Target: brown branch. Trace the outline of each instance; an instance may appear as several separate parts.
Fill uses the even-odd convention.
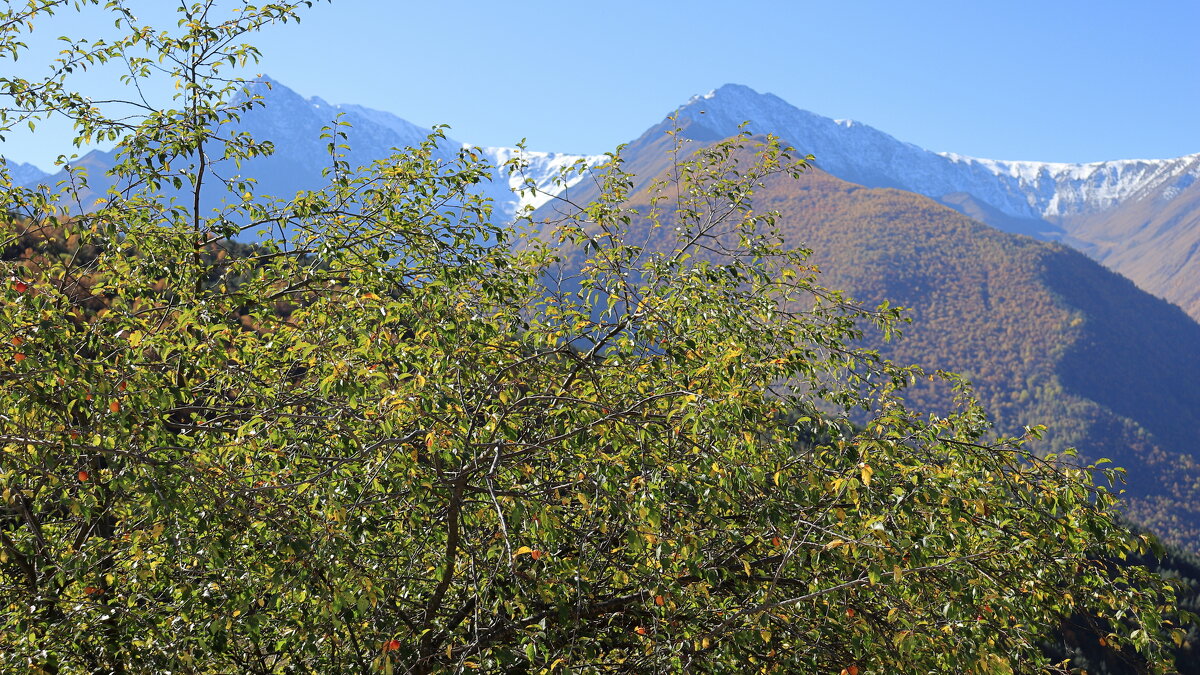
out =
[[[434,617],[440,608],[442,601],[454,575],[455,566],[459,545],[460,531],[460,517],[466,478],[465,474],[453,482],[453,490],[447,510],[447,539],[444,560],[445,567],[442,576],[424,611],[423,622],[426,628],[430,628]]]

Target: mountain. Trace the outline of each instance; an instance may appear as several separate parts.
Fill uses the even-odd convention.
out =
[[[34,183],[47,177],[50,175],[32,164],[27,163],[9,162],[4,158],[0,156],[0,163],[10,172],[10,176],[14,184],[19,185],[23,185]]]
[[[1097,214],[1066,219],[1080,248],[1096,259],[1127,276],[1141,287],[1149,289],[1178,304],[1193,317],[1200,320],[1200,196],[1200,182],[1184,185],[1170,184],[1151,189],[1108,210]]]
[[[738,85],[726,85],[679,107],[674,119],[646,133],[658,137],[662,129],[677,123],[690,139],[702,141],[731,137],[746,120],[752,132],[781,135],[803,153],[816,155],[816,165],[835,176],[868,187],[893,187],[928,196],[969,216],[1003,230],[1066,243],[1123,274],[1148,291],[1177,304],[1200,320],[1200,186],[1200,154],[1162,160],[1122,160],[1081,164],[989,160],[928,151],[855,121],[830,119],[797,108],[779,98]],[[282,196],[321,185],[321,170],[331,164],[326,142],[320,135],[339,115],[347,124],[350,163],[359,164],[387,156],[393,148],[419,144],[431,131],[391,114],[351,104],[332,105],[317,97],[306,98],[266,76],[250,88],[268,104],[243,115],[239,129],[275,142],[276,155],[246,162],[241,169],[212,166],[218,176],[253,175],[259,178],[258,192]],[[577,174],[565,186],[553,184],[559,170],[580,160],[592,166],[605,157],[525,151],[525,176],[498,175],[480,190],[494,201],[496,213],[506,220],[526,205],[537,207],[559,191],[577,184]],[[111,185],[101,174],[111,163],[111,153],[96,151],[82,158],[97,197]],[[481,156],[498,165],[513,156],[514,148],[480,148]],[[28,184],[45,178],[23,164],[17,183]],[[527,180],[538,187],[537,193],[516,194],[511,190]],[[441,147],[447,160],[462,144],[448,138]],[[647,166],[636,172],[643,176],[657,175],[656,167]],[[52,183],[65,177],[61,172],[44,180]],[[215,197],[203,206],[220,206]]]
[[[245,161],[239,169],[230,162],[215,162],[209,165],[210,174],[222,179],[234,180],[238,175],[257,178],[256,192],[284,198],[304,189],[315,189],[325,184],[321,174],[333,161],[328,149],[329,139],[321,136],[339,120],[350,125],[340,129],[348,136],[339,142],[349,146],[346,159],[353,165],[362,165],[391,155],[395,149],[420,145],[433,132],[392,114],[356,105],[331,105],[319,97],[305,98],[270,77],[264,77],[249,86],[249,95],[260,97],[265,104],[244,113],[231,130],[248,133],[258,141],[270,140],[276,149],[273,155]],[[493,200],[496,214],[510,220],[516,212],[527,205],[539,206],[561,187],[553,183],[560,170],[581,160],[593,165],[604,157],[532,151],[502,147],[480,148],[481,156],[496,166],[518,156],[525,164],[524,175],[496,175],[491,183],[482,186],[483,194]],[[113,183],[102,174],[114,164],[115,154],[105,151],[91,151],[77,162],[87,167],[92,195],[101,196]],[[461,147],[472,147],[449,137],[439,144],[438,156],[449,162]],[[51,184],[64,178],[64,172],[51,176],[29,174],[28,180],[16,180],[21,184],[44,182]],[[515,194],[512,188],[520,187],[527,180],[538,188],[537,193]],[[217,208],[225,195],[214,194],[202,206],[207,209]],[[570,180],[577,181],[581,177],[577,174]]]
[[[1002,433],[1021,435],[1025,425],[1045,424],[1050,428],[1039,449],[1049,452],[1076,446],[1087,461],[1107,458],[1128,469],[1129,515],[1173,541],[1197,552],[1200,548],[1200,445],[1194,433],[1200,421],[1200,326],[1178,307],[1156,297],[1066,245],[993,229],[925,196],[894,188],[869,188],[837,178],[824,169],[812,169],[797,180],[769,179],[756,195],[755,209],[779,211],[778,227],[785,246],[810,248],[826,286],[843,289],[869,305],[886,301],[909,308],[913,321],[898,341],[872,343],[893,360],[966,374]],[[651,201],[650,184],[671,174],[670,138],[658,126],[624,148],[626,167],[638,173],[628,207],[645,213]],[[656,229],[634,216],[635,239],[649,250],[668,250],[676,236],[669,221]],[[949,407],[949,390],[920,381],[908,394],[917,406],[938,411]],[[680,119],[683,136],[704,138],[687,145],[688,152],[715,139],[710,127],[698,127],[695,119]],[[538,210],[534,220],[554,222],[561,214],[551,205]],[[576,187],[574,197],[585,201],[595,195],[589,182]]]
[[[1200,175],[1200,154],[1161,160],[1124,160],[1079,164],[979,159],[947,153],[935,153],[898,140],[874,128],[849,120],[834,120],[796,108],[778,97],[738,85],[726,85],[708,94],[694,97],[674,114],[687,137],[701,141],[730,137],[746,120],[752,133],[772,133],[785,139],[802,153],[816,156],[816,165],[834,176],[865,186],[898,188],[924,195],[1000,229],[1066,243],[1130,278],[1146,290],[1185,308],[1195,319],[1200,317],[1200,188],[1194,187]]]

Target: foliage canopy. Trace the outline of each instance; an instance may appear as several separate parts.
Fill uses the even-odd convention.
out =
[[[855,344],[866,323],[891,332],[900,317],[894,308],[867,309],[820,285],[803,252],[780,248],[771,215],[752,209],[753,187],[769,175],[803,169],[774,139],[759,145],[754,163],[739,162],[742,137],[679,160],[677,179],[661,187],[650,221],[673,228],[672,252],[639,249],[624,202],[630,186],[617,154],[600,174],[604,193],[556,230],[578,256],[565,268],[555,250],[494,222],[474,187],[493,172],[467,148],[452,163],[435,158],[439,136],[367,167],[351,167],[342,158],[345,129],[330,126],[328,187],[279,199],[259,194],[230,167],[271,148],[236,132],[236,116],[254,105],[222,69],[255,59],[243,36],[271,22],[295,20],[302,1],[245,7],[221,21],[215,2],[181,5],[179,26],[166,32],[139,25],[122,2],[107,2],[128,37],[103,43],[71,43],[57,70],[42,83],[4,77],[6,129],[55,109],[73,117],[82,141],[116,139],[122,160],[105,201],[65,215],[85,176],[75,173],[58,191],[7,186],[0,324],[0,670],[51,672],[424,672],[450,670],[745,671],[1027,672],[1047,665],[1037,645],[1067,613],[1084,612],[1111,619],[1109,639],[1164,667],[1163,644],[1175,628],[1172,590],[1141,567],[1117,569],[1108,562],[1149,546],[1114,523],[1114,496],[1092,482],[1093,470],[1034,458],[1021,439],[990,440],[987,418],[963,385],[956,414],[934,418],[908,409],[899,394],[920,371],[891,364]],[[69,93],[71,70],[119,60],[133,81],[165,75],[179,84],[177,106],[129,118]],[[21,32],[68,2],[40,0],[4,12],[0,52],[19,54]],[[201,192],[229,191],[224,208],[200,213]],[[237,247],[228,237],[261,229],[263,244]],[[866,410],[868,425],[849,425],[849,409]]]

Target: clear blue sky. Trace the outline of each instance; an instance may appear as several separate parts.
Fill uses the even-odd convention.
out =
[[[259,69],[304,95],[387,110],[419,124],[450,123],[454,138],[482,145],[508,145],[526,136],[531,148],[595,154],[632,139],[690,97],[729,82],[745,84],[822,115],[855,119],[928,149],[992,158],[1061,161],[1170,157],[1200,152],[1200,3],[1195,0],[1012,0],[1004,2],[934,1],[825,1],[659,2],[650,1],[554,2],[338,0],[317,3],[300,24],[269,29],[254,40],[266,56]],[[12,137],[0,153],[47,167],[59,150],[53,129],[33,139]],[[141,0],[148,16],[175,4],[166,0]],[[66,21],[63,29],[79,30],[81,21]]]

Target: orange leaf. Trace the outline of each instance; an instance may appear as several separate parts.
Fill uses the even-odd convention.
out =
[[[532,560],[539,560],[543,553],[539,550],[532,550],[530,553]]]
[[[120,411],[120,403],[118,400],[114,400],[109,403],[109,408],[111,412],[116,413]]]
[[[27,290],[28,286],[24,281],[18,281],[14,283],[13,287],[18,293],[22,293]]]
[[[398,650],[400,647],[400,642],[396,639],[392,639],[384,643],[383,648],[384,653]]]
[[[11,341],[12,345],[16,346],[20,346],[24,341],[23,337],[18,336],[14,336]]]
[[[17,352],[19,353],[15,353],[13,357],[15,361],[19,362],[25,360],[26,356],[25,354],[21,353]]]

